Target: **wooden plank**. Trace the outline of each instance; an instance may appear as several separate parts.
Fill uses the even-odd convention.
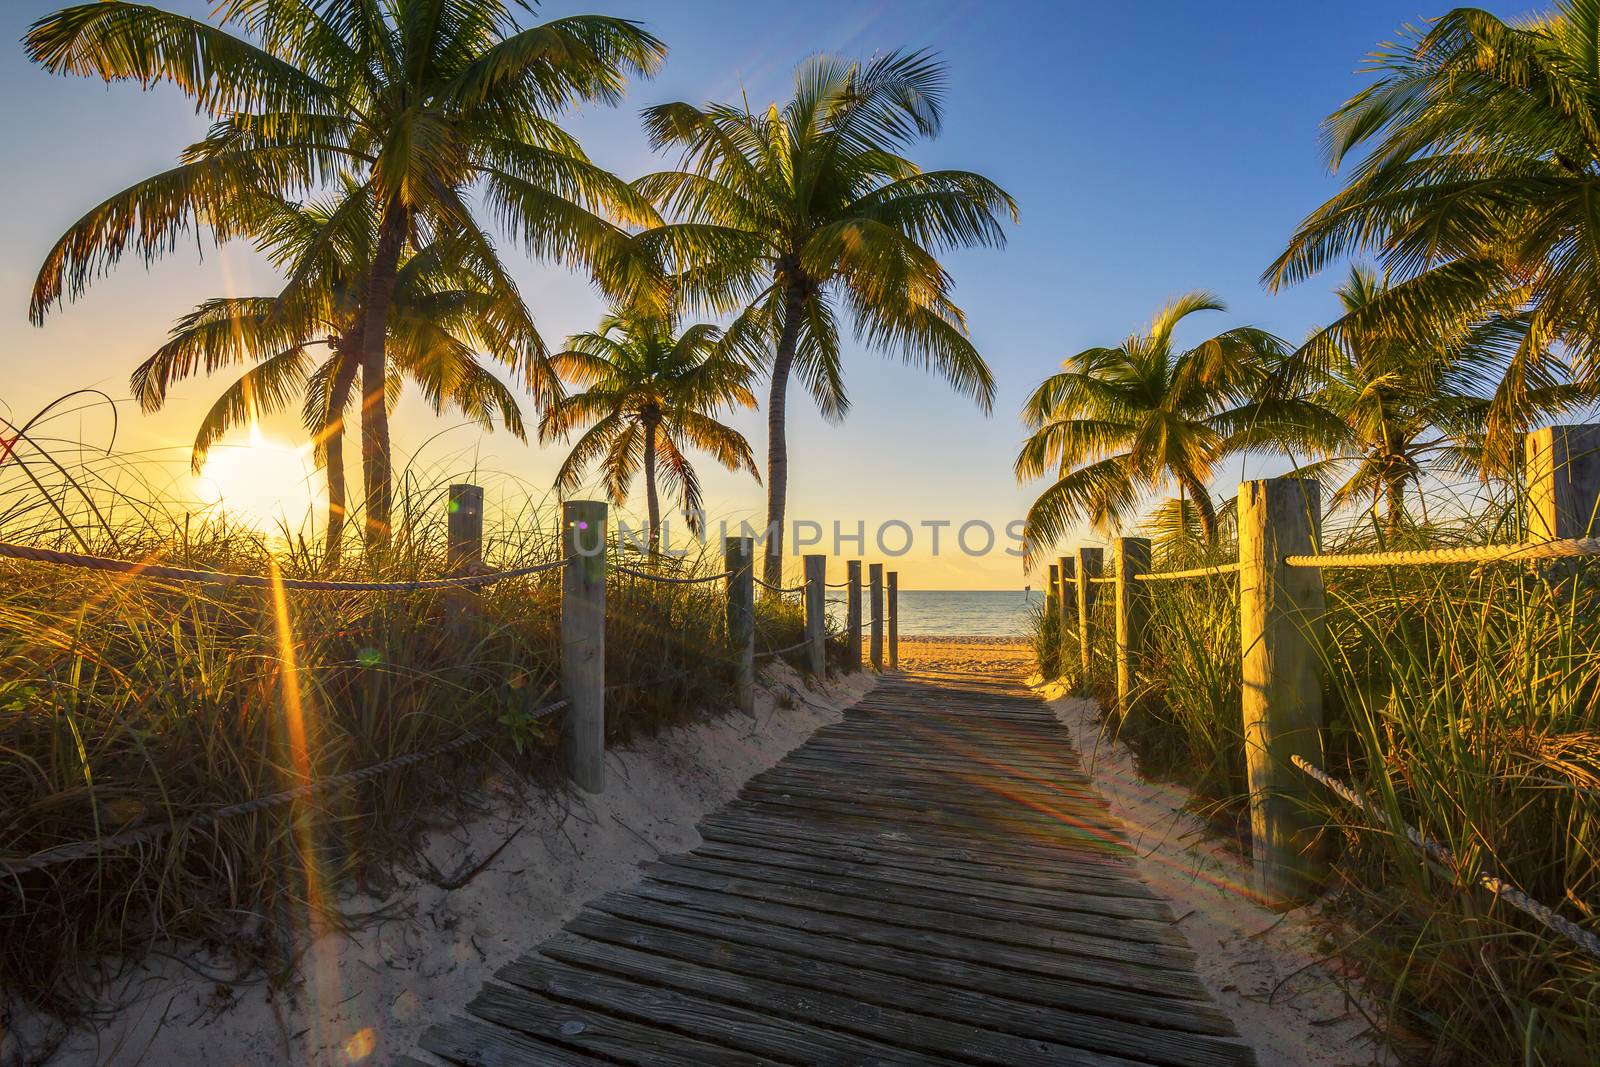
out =
[[[1225,1035],[1233,1033],[1232,1024],[1220,1010],[1205,1000],[1184,999],[1062,978],[1042,977],[971,960],[959,960],[910,949],[867,943],[854,937],[832,935],[816,928],[799,930],[782,925],[689,907],[665,905],[635,896],[620,894],[605,898],[604,909],[587,909],[570,923],[568,929],[592,938],[626,937],[634,925],[647,929],[681,931],[704,941],[769,948],[797,959],[814,959],[870,969],[932,985],[984,990],[1015,1001],[1186,1032]]]
[[[689,1036],[704,1037],[716,1043],[782,1063],[809,1064],[875,1064],[887,1067],[911,1067],[931,1061],[926,1055],[833,1029],[824,1029],[779,1016],[768,1010],[754,1010],[707,996],[632,981],[550,960],[526,957],[505,966],[496,977],[536,994],[590,1007],[617,1017],[633,1018]],[[931,1062],[950,1062],[940,1057]],[[730,995],[725,987],[719,995]]]
[[[756,949],[742,949],[737,955],[712,952],[694,961],[561,934],[540,948],[542,954],[589,971],[603,970],[625,979],[679,990],[703,998],[752,1009],[766,1016],[820,1027],[822,1032],[842,1031],[911,1052],[973,1063],[1043,1067],[1143,1067],[1135,1061],[1082,1048],[971,1025],[949,1016],[903,1010],[884,1001],[917,1001],[917,985],[833,967],[833,985],[791,984],[804,965],[792,964],[789,973],[781,956],[775,971]],[[506,976],[524,967],[536,975],[550,970],[541,960],[519,960],[501,973]],[[850,1062],[818,1056],[814,1062]],[[860,1055],[862,1050],[848,1047],[847,1054]],[[886,986],[899,988],[898,996]]]
[[[1006,886],[1027,889],[1062,889],[1144,899],[1158,899],[1148,886],[1127,876],[1125,872],[1080,872],[1069,869],[1042,870],[1032,866],[994,863],[951,855],[936,857],[916,848],[875,848],[830,838],[807,838],[791,832],[777,835],[739,828],[737,824],[719,822],[703,824],[700,831],[704,842],[699,850],[714,854],[719,847],[754,847],[778,856],[792,857],[796,863],[808,864],[820,860],[836,860],[861,866],[893,877],[903,873],[937,879],[943,876],[978,881],[990,886]]]
[[[431,1029],[421,1046],[453,1064],[592,1066],[601,1063],[706,1067],[752,1064],[1082,1064],[1088,1067],[1247,1067],[1253,1058],[1193,972],[1193,958],[1167,903],[1139,880],[1129,845],[1053,714],[1018,684],[969,677],[900,675],[880,680],[874,691],[774,767],[750,779],[736,800],[703,821],[699,848],[649,864],[632,890],[602,895],[535,951],[502,969],[459,1018]]]
[[[874,878],[868,872],[846,871],[838,872],[761,862],[759,857],[747,854],[733,858],[697,853],[661,858],[661,864],[869,899],[888,899],[924,908],[1028,922],[1042,926],[1081,930],[1106,928],[1160,943],[1182,944],[1182,938],[1171,931],[1173,917],[1165,902],[1065,892],[1054,892],[1049,903],[991,897],[950,881],[931,886]]]
[[[472,1018],[456,1017],[426,1030],[420,1042],[423,1049],[447,1061],[467,1067],[603,1067],[610,1062]]]
[[[869,819],[847,823],[835,818],[808,818],[802,810],[764,808],[757,803],[743,803],[706,817],[704,824],[742,828],[750,831],[907,854],[929,859],[981,863],[1048,874],[1080,873],[1084,876],[1133,881],[1138,876],[1128,854],[1036,847],[1017,839],[1007,841],[942,831],[934,827],[911,827]]]
[[[749,841],[735,844],[708,838],[695,851],[693,856],[742,863],[746,862],[812,873],[843,876],[874,882],[964,894],[992,900],[1070,911],[1077,896],[1089,895],[1151,906],[1153,911],[1145,916],[1171,924],[1171,911],[1149,894],[1110,893],[1104,890],[1121,887],[1109,880],[1087,884],[1042,886],[1014,884],[1001,880],[937,868],[911,869],[853,859],[845,860],[781,850],[770,846],[773,842]]]
[[[481,1019],[524,1034],[584,1050],[619,1062],[651,1067],[755,1067],[769,1062],[763,1057],[699,1039],[675,1029],[647,1025],[581,1004],[570,1003],[497,982],[487,982],[467,1010]]]
[[[1123,959],[1083,956],[1058,950],[996,941],[964,933],[866,920],[847,914],[649,880],[640,883],[631,891],[639,897],[664,904],[700,908],[710,912],[775,923],[804,931],[815,930],[834,935],[855,938],[865,943],[911,949],[963,961],[973,961],[1037,974],[1182,997],[1204,997],[1204,989],[1191,972],[1150,967]],[[595,907],[607,910],[607,896],[593,902]]]
[[[769,882],[708,872],[656,862],[645,867],[649,880],[767,901],[776,901],[909,927],[951,931],[988,940],[1098,958],[1116,959],[1161,968],[1186,971],[1195,957],[1189,949],[1137,940],[1131,930],[1125,938],[1102,932],[1067,928],[1064,918],[1049,925],[1032,921],[1032,917],[1007,917],[976,909],[966,912],[931,908],[923,904],[902,903],[893,895],[848,895],[833,890],[811,889],[792,883]]]

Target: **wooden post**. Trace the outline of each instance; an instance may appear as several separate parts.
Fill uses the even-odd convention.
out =
[[[1242,653],[1242,713],[1245,735],[1256,887],[1265,900],[1282,905],[1313,898],[1327,872],[1317,840],[1319,826],[1309,807],[1314,782],[1290,762],[1294,754],[1322,768],[1322,692],[1317,638],[1325,605],[1321,570],[1284,566],[1285,555],[1316,553],[1320,542],[1320,491],[1315,480],[1280,478],[1241,483],[1238,499],[1239,601]]]
[[[874,671],[883,670],[883,564],[874,563],[869,565],[870,615],[870,660]]]
[[[862,603],[861,560],[849,560],[847,566],[847,669],[853,672],[860,670],[863,664]]]
[[[1533,541],[1593,537],[1600,533],[1600,442],[1600,424],[1556,425],[1529,432],[1525,438],[1528,501],[1527,516],[1528,538]]]
[[[603,792],[605,737],[604,680],[605,594],[607,554],[607,504],[599,501],[567,501],[563,503],[563,553],[566,562],[562,572],[561,618],[561,671],[563,694],[568,703],[563,741],[569,775],[580,788],[592,793]]]
[[[1090,618],[1098,590],[1092,579],[1099,577],[1102,571],[1103,551],[1100,547],[1082,547],[1077,548],[1077,604],[1080,665],[1080,672],[1077,684],[1080,691],[1087,685],[1090,667],[1091,649]]]
[[[754,542],[752,537],[726,537],[725,542],[725,570],[730,572],[727,581],[727,628],[735,662],[735,697],[738,708],[748,714],[754,714],[754,665],[755,631],[753,563]]]
[[[449,485],[447,511],[447,570],[451,575],[465,574],[480,569],[482,565],[483,517],[482,507],[483,493],[481,486],[465,483],[457,483]]]
[[[886,580],[888,647],[888,664],[891,671],[898,671],[898,574],[894,570],[886,573]]]
[[[1138,580],[1138,576],[1150,572],[1151,544],[1150,539],[1137,537],[1116,537],[1113,542],[1113,561],[1114,569],[1117,708],[1119,717],[1125,717],[1131,712],[1135,670],[1141,652],[1148,611],[1148,589],[1145,582]]]
[[[818,680],[826,678],[826,658],[825,639],[826,627],[825,604],[825,579],[826,555],[807,555],[803,557],[804,569],[804,589],[805,629],[809,647],[811,672]]]
[[[1061,570],[1059,562],[1049,564],[1046,595],[1041,624],[1041,635],[1044,646],[1040,656],[1041,672],[1046,679],[1061,673],[1060,652],[1060,639],[1063,617],[1058,609],[1061,583]]]
[[[1070,619],[1074,624],[1077,617],[1077,596],[1076,563],[1075,558],[1061,557],[1057,559],[1060,572],[1058,617],[1060,621],[1057,638],[1055,654],[1057,661],[1057,677],[1065,675],[1067,667],[1063,654],[1063,647]]]

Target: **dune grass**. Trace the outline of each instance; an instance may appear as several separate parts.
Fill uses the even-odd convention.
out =
[[[1423,1063],[1586,1064],[1600,1045],[1600,964],[1473,884],[1478,870],[1492,871],[1587,928],[1600,929],[1600,773],[1600,563],[1327,570],[1324,657],[1327,769],[1457,854],[1461,871],[1441,871],[1407,842],[1333,796],[1318,800],[1335,863],[1329,899],[1329,949],[1346,953],[1387,1001],[1386,1037],[1405,1059]],[[1248,849],[1236,583],[1231,577],[1151,583],[1151,623],[1135,713],[1105,725],[1131,744],[1147,774],[1182,781],[1195,790],[1197,809]],[[1477,518],[1440,521],[1381,535],[1368,524],[1327,532],[1327,551],[1515,541],[1515,502],[1502,502]],[[1110,606],[1100,606],[1093,666],[1083,688],[1111,706]]]
[[[559,696],[559,571],[499,582],[472,592],[315,592],[204,587],[0,559],[0,857],[24,857],[55,846],[175,820],[443,744],[476,729],[486,738],[444,756],[300,802],[164,835],[141,845],[9,877],[0,889],[0,988],[62,1018],[82,1017],[106,976],[157,945],[225,944],[242,969],[286,979],[308,923],[347,923],[336,903],[356,888],[381,888],[440,816],[480,801],[483,779],[557,783],[559,716],[538,713]],[[0,467],[0,540],[219,570],[352,580],[405,580],[444,574],[444,479],[403,478],[393,546],[383,559],[324,560],[297,534],[263,535],[226,518],[169,512],[153,501],[156,490],[116,460],[54,468],[35,455],[32,465]],[[607,590],[608,739],[618,742],[727,708],[731,681],[722,582],[667,586],[613,572]],[[494,568],[520,568],[557,558],[555,502],[529,496],[517,513],[490,520],[485,552]],[[761,599],[757,607],[759,647],[779,647],[799,641],[804,618],[793,603]],[[704,575],[721,570],[720,552],[655,561],[614,546],[636,568]]]

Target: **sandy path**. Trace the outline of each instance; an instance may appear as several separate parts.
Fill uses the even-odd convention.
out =
[[[424,1029],[460,1010],[494,971],[552,934],[589,898],[635,881],[638,863],[698,845],[697,821],[730,800],[749,777],[769,767],[872,686],[870,674],[853,675],[821,690],[807,690],[785,665],[768,669],[769,687],[758,686],[755,718],[736,714],[671,732],[607,756],[608,788],[599,798],[567,792],[521,804],[506,796],[489,815],[431,841],[426,855],[443,873],[469,868],[520,826],[522,830],[482,873],[454,891],[402,872],[399,886],[383,900],[356,898],[345,903],[350,913],[389,909],[395,917],[345,936],[325,935],[311,946],[292,987],[274,994],[262,986],[204,980],[175,961],[152,956],[111,993],[129,1005],[97,1032],[78,1031],[63,1044],[50,1064],[258,1067],[292,1062],[305,1065],[382,1064],[412,1050]],[[0,1066],[26,1061],[22,1038],[45,1039],[34,1018],[0,1040]],[[207,970],[226,971],[226,964],[190,950],[184,962]]]

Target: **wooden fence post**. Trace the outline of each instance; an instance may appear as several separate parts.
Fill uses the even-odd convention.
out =
[[[449,485],[447,511],[447,571],[454,576],[479,569],[482,565],[483,519],[483,491],[481,487],[467,483],[456,483]]]
[[[748,714],[754,713],[754,665],[755,631],[753,567],[754,561],[754,543],[751,537],[725,537],[725,570],[729,572],[726,585],[727,599],[726,620],[730,646],[734,650],[735,670],[735,697],[738,708]]]
[[[849,560],[847,566],[847,669],[853,672],[860,671],[863,664],[862,601],[861,560]]]
[[[1062,653],[1069,620],[1076,621],[1077,615],[1077,597],[1076,560],[1066,556],[1058,558],[1059,574],[1059,600],[1057,612],[1059,620],[1057,639],[1054,653],[1057,663],[1056,677],[1060,677],[1065,674],[1067,667]]]
[[[1047,589],[1041,628],[1044,646],[1040,656],[1042,674],[1048,679],[1060,673],[1060,637],[1063,620],[1060,610],[1061,567],[1058,561],[1048,565]]]
[[[1114,567],[1117,709],[1119,717],[1127,717],[1133,706],[1134,673],[1142,650],[1149,601],[1147,584],[1137,577],[1150,571],[1151,543],[1149,539],[1138,537],[1116,537],[1113,542],[1113,557]]]
[[[826,626],[825,603],[825,579],[826,555],[804,555],[804,589],[805,631],[809,646],[811,672],[819,681],[826,678],[826,659],[825,638]]]
[[[1294,754],[1322,768],[1322,702],[1318,637],[1325,605],[1321,570],[1289,567],[1283,561],[1288,554],[1316,554],[1320,545],[1320,491],[1315,480],[1280,478],[1241,483],[1238,499],[1239,603],[1242,652],[1242,708],[1250,799],[1254,872],[1258,892],[1270,903],[1285,904],[1313,898],[1327,873],[1318,838],[1319,825],[1310,808],[1314,782],[1290,762]]]
[[[1600,440],[1600,423],[1554,426],[1528,432],[1524,442],[1527,473],[1528,510],[1527,519],[1528,538],[1533,541],[1593,537],[1600,531]]]
[[[1091,650],[1090,618],[1099,587],[1092,581],[1101,575],[1104,551],[1100,548],[1080,546],[1077,550],[1077,603],[1080,667],[1077,687],[1081,690],[1087,686],[1090,668]]]
[[[869,644],[871,665],[875,671],[881,671],[883,667],[883,565],[878,563],[869,564],[870,640]]]
[[[888,664],[891,671],[898,671],[898,572],[889,570],[886,575],[887,620],[888,642]]]
[[[563,743],[569,775],[579,787],[594,794],[604,791],[605,716],[604,697],[605,661],[605,608],[607,553],[607,504],[599,501],[567,501],[563,503],[562,545],[565,563],[562,573],[561,612],[561,672],[563,695],[568,702]]]

